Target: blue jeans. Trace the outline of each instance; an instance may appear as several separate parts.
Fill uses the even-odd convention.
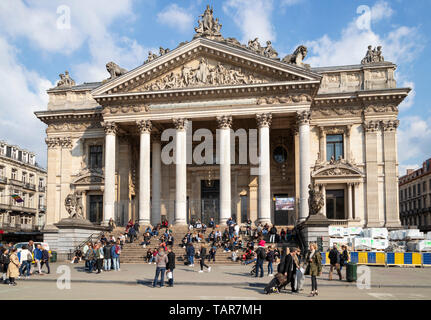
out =
[[[191,263],[189,264],[194,264],[194,256],[188,256],[188,261]]]
[[[155,259],[154,255],[152,255],[149,261],[149,263],[153,262]]]
[[[94,260],[89,260],[88,263],[88,271],[91,273],[93,270],[94,264]]]
[[[259,269],[260,271],[260,277],[263,277],[264,276],[263,265],[263,260],[257,260],[256,265],[256,273],[255,277],[258,277]]]
[[[161,274],[160,287],[163,287],[164,285],[164,275],[166,271],[166,268],[162,267],[157,267],[156,270],[156,274],[153,282],[153,286],[154,288],[157,284],[157,282],[159,275],[160,274]]]
[[[249,264],[257,261],[257,259],[251,259],[253,260],[245,261],[244,264],[247,265]]]
[[[104,259],[104,270],[107,271],[111,270],[111,259]]]
[[[268,274],[273,274],[273,263],[274,262],[270,261],[268,263]]]
[[[119,263],[119,259],[118,257],[116,258],[112,258],[113,262],[113,266],[114,270],[119,270],[120,268]]]
[[[20,275],[23,275],[23,269],[26,268],[26,276],[30,276],[30,274],[31,262],[30,262],[26,260],[27,261],[23,261],[21,266],[19,270]]]

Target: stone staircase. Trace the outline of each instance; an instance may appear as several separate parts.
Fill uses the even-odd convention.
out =
[[[120,258],[122,263],[146,263],[146,255],[149,248],[152,250],[159,247],[160,243],[159,239],[161,235],[156,237],[152,237],[150,245],[149,245],[144,248],[140,244],[143,240],[143,232],[147,227],[140,227],[141,231],[138,236],[138,239],[131,243],[125,243]],[[173,251],[176,256],[176,264],[182,264],[187,260],[185,255],[186,251],[185,248],[180,247],[181,241],[184,236],[188,231],[187,226],[172,226],[172,232],[174,239]],[[240,261],[234,262],[231,259],[232,252],[226,252],[222,249],[218,249],[215,258],[215,262],[206,260],[206,264],[216,264],[231,265],[240,264]],[[122,233],[124,233],[124,228],[119,227],[108,234],[112,234],[117,238]],[[277,244],[278,247],[288,246],[296,246],[296,242]],[[193,243],[196,252],[200,250],[201,243]],[[206,236],[211,232],[211,229],[207,229]],[[243,241],[247,241],[244,235],[243,237]],[[241,255],[243,251],[239,251],[239,255]],[[199,264],[198,263],[195,258],[195,264]],[[206,250],[209,251],[209,245]],[[162,229],[163,233],[164,229]]]

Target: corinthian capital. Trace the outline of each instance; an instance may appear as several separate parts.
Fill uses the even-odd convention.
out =
[[[270,127],[272,120],[272,114],[270,113],[264,113],[260,114],[256,114],[256,116],[257,124],[259,128],[266,127]]]
[[[51,148],[59,147],[60,145],[59,140],[61,139],[58,137],[48,137],[50,138],[46,138],[45,141],[47,145],[48,149],[53,149]]]
[[[365,131],[366,132],[375,132],[379,130],[380,124],[379,126],[379,121],[369,120],[370,121],[366,121],[363,123],[363,127]]]
[[[173,121],[174,125],[176,129],[182,131],[187,130],[188,122],[188,120],[183,118],[174,118]]]
[[[298,126],[306,124],[309,124],[311,119],[311,112],[307,110],[304,111],[296,113],[296,121]]]
[[[152,129],[152,124],[150,120],[139,120],[141,121],[137,121],[136,123],[140,133],[150,133]]]
[[[385,121],[381,121],[381,126],[384,131],[396,131],[397,128],[399,124],[399,120],[389,120]]]
[[[60,143],[61,147],[67,149],[71,149],[72,147],[72,142],[71,138],[67,137],[63,137],[65,138],[60,138]]]
[[[105,134],[117,135],[116,134],[118,130],[118,127],[116,123],[114,122],[109,121],[107,122],[102,122],[101,124],[105,131]]]
[[[218,116],[216,117],[218,124],[218,128],[220,129],[224,129],[231,128],[232,124],[232,116]]]

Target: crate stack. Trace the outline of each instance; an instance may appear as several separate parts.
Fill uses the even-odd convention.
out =
[[[390,240],[390,245],[393,249],[393,252],[431,252],[431,232],[426,235],[418,229],[405,229],[401,230],[392,231],[389,236]]]

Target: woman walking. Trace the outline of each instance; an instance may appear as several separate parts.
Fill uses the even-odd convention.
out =
[[[206,267],[209,273],[211,271],[211,267],[205,264],[205,260],[207,253],[207,251],[206,244],[204,243],[201,244],[200,255],[200,266],[201,270],[198,272],[202,273],[203,272],[203,268]]]
[[[308,264],[306,274],[311,276],[312,288],[312,290],[309,296],[312,297],[316,295],[318,295],[317,286],[317,276],[320,276],[322,271],[321,256],[320,252],[318,252],[316,243],[311,243],[310,246],[310,250],[307,256],[307,260]]]
[[[17,251],[16,247],[11,249],[10,262],[7,271],[7,275],[9,278],[9,285],[15,286],[17,285],[15,281],[15,279],[19,276],[20,272],[19,267],[20,269],[20,263],[17,255]]]
[[[2,247],[1,250],[0,260],[2,276],[3,284],[7,284],[7,274],[8,266],[10,262],[9,255],[9,250],[6,248]]]

